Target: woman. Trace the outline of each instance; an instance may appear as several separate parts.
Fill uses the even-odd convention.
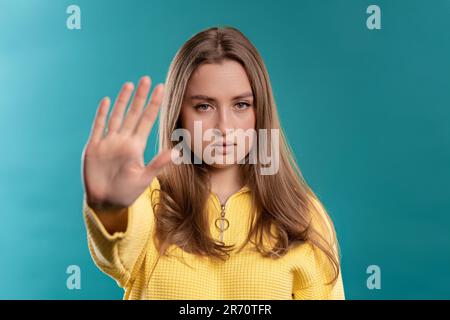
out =
[[[119,93],[108,122],[109,98],[104,98],[100,103],[89,140],[83,152],[84,212],[90,252],[98,267],[117,281],[125,290],[124,299],[344,299],[337,242],[333,226],[323,206],[303,178],[281,130],[267,70],[257,50],[243,34],[235,28],[208,28],[189,39],[177,53],[170,66],[165,87],[161,83],[155,87],[147,106],[145,106],[151,85],[149,76],[141,79],[126,115],[125,110],[134,89],[132,83],[126,83]],[[144,164],[143,153],[160,105],[159,154],[148,164]],[[274,149],[269,147],[275,170],[265,172],[267,153],[259,151],[267,147],[267,140]],[[235,142],[249,131],[261,132],[270,133],[261,139],[254,135],[245,136],[245,144]],[[182,139],[173,139],[177,130],[189,133]],[[214,151],[206,162],[205,153],[212,143]],[[204,138],[213,130],[215,140]],[[251,162],[254,154],[263,156]],[[200,133],[202,142],[194,144]]]

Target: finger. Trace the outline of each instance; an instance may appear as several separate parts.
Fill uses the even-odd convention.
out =
[[[109,97],[104,97],[100,102],[99,106],[97,110],[96,116],[93,123],[91,133],[91,139],[90,137],[91,142],[96,143],[100,141],[103,138],[105,125],[108,112],[110,104],[110,100]]]
[[[108,128],[108,132],[117,132],[120,127],[122,123],[123,115],[130,98],[133,91],[134,87],[133,83],[127,81],[123,86],[116,100],[109,122]]]
[[[134,97],[131,104],[124,122],[123,126],[121,130],[127,132],[134,131],[137,122],[147,99],[151,84],[151,79],[147,76],[143,76],[140,81]]]
[[[156,176],[160,170],[170,163],[172,158],[172,154],[176,151],[174,149],[170,149],[170,150],[163,151],[153,158],[151,162],[146,166],[144,174],[145,184],[146,184],[150,183],[154,176]]]
[[[147,140],[156,118],[158,113],[159,107],[162,103],[164,87],[163,84],[158,84],[154,89],[150,100],[140,119],[135,132],[142,140]]]

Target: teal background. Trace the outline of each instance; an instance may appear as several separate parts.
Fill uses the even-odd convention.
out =
[[[180,46],[196,32],[214,25],[233,25],[245,33],[260,51],[268,68],[282,121],[304,175],[323,202],[335,222],[341,246],[343,277],[348,299],[450,299],[450,0],[346,1],[342,0],[274,1],[251,0],[191,1],[48,1],[1,0],[0,5],[0,127],[1,144],[0,171],[1,230],[0,235],[0,298],[39,299],[122,299],[122,289],[96,268],[89,255],[81,212],[82,192],[80,173],[80,158],[98,102],[105,94],[114,97],[124,81],[137,81],[141,75],[149,74],[155,82],[163,82],[171,60]],[[366,29],[366,9],[371,3],[381,6],[382,30]],[[74,3],[81,7],[82,30],[66,29],[66,7]],[[66,267],[73,264],[81,267],[81,290],[67,290],[66,285]],[[366,268],[373,263],[381,268],[381,290],[368,290]],[[148,161],[155,152],[155,129],[145,155]]]

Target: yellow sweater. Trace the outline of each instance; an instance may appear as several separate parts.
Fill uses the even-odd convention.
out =
[[[310,244],[302,244],[292,249],[284,256],[278,259],[264,258],[248,245],[239,253],[232,252],[228,260],[220,261],[190,254],[173,245],[170,250],[170,256],[159,256],[150,235],[154,230],[153,210],[151,205],[150,194],[154,188],[159,188],[159,183],[156,177],[151,184],[128,210],[128,226],[126,232],[108,233],[94,212],[83,198],[83,217],[86,225],[89,249],[94,262],[102,271],[112,277],[125,290],[124,299],[240,299],[244,300],[259,299],[345,299],[341,275],[335,285],[325,285],[329,278],[329,267],[325,268],[324,260]],[[222,233],[225,244],[234,244],[238,246],[245,240],[248,226],[248,218],[252,212],[251,193],[247,185],[227,199],[224,216],[229,220],[229,228]],[[214,224],[215,218],[220,216],[220,202],[215,194],[211,193],[208,203],[211,222],[211,234],[219,239],[220,235]]]

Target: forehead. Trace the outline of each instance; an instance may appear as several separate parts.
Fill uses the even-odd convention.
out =
[[[240,63],[232,60],[225,60],[220,63],[209,64],[209,63],[200,65],[192,74],[186,90],[188,95],[196,94],[200,94],[218,98],[226,98],[241,94],[245,91],[252,91],[249,79],[245,70]]]

